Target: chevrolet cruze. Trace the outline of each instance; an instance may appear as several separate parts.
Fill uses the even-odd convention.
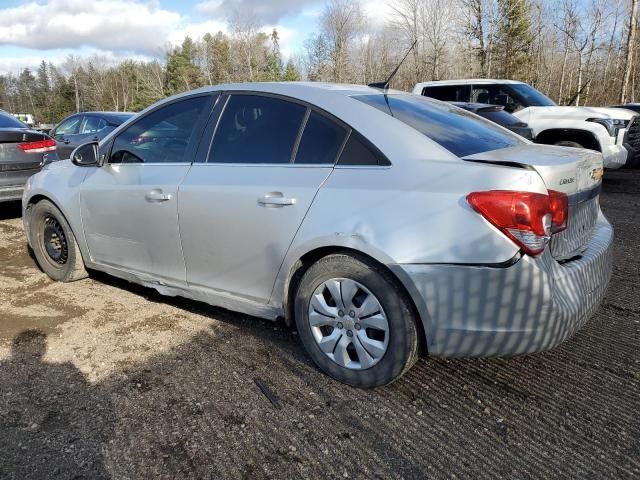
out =
[[[54,162],[29,179],[23,198],[25,232],[38,264],[52,279],[65,282],[86,278],[88,269],[99,270],[158,290],[161,294],[182,296],[295,326],[310,357],[326,374],[352,385],[366,387],[388,384],[409,369],[419,355],[464,356],[510,355],[545,350],[561,343],[585,323],[603,297],[610,276],[613,230],[598,207],[602,172],[602,157],[593,151],[535,145],[498,126],[451,105],[404,93],[350,85],[299,83],[259,83],[209,87],[165,99],[129,120],[100,142],[79,146],[68,160]]]

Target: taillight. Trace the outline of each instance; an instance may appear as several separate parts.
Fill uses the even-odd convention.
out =
[[[50,139],[21,143],[17,145],[19,149],[28,153],[43,153],[53,151],[56,149],[56,144],[55,140],[48,138]]]
[[[562,211],[561,193],[556,198],[556,210],[552,210],[551,203],[551,196],[532,192],[507,191],[493,190],[494,191],[473,192],[467,196],[467,200],[472,207],[518,245],[526,254],[537,255],[542,252],[553,230],[554,213],[562,229],[566,227],[566,209]]]
[[[568,197],[565,193],[549,190],[548,192],[549,196],[550,208],[552,216],[552,233],[557,233],[567,229],[568,209]]]

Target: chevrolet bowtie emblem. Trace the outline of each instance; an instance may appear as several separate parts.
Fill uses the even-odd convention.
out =
[[[593,170],[592,170],[590,174],[591,178],[594,180],[598,180],[602,178],[604,174],[604,172],[603,168],[597,168]]]

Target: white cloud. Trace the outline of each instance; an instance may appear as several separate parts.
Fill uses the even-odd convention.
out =
[[[181,18],[179,13],[159,8],[156,3],[144,3],[121,0],[51,0],[44,4],[40,4],[33,2],[12,8],[0,9],[0,45],[10,45],[38,49],[73,48],[88,46],[111,50],[130,50],[149,53],[155,53],[166,41],[174,29],[180,24]]]
[[[195,10],[202,15],[227,19],[231,16],[237,14],[249,16],[262,22],[271,23],[275,23],[285,17],[300,14],[306,5],[311,5],[319,2],[319,0],[204,0],[196,5]]]

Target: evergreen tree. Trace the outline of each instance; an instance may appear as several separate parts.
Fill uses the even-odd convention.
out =
[[[287,62],[283,79],[285,81],[300,81],[301,75],[299,71],[292,60],[290,58]]]
[[[497,0],[500,16],[500,22],[497,33],[495,53],[500,60],[499,65],[499,73],[503,78],[512,79],[527,79],[530,65],[532,60],[531,47],[533,40],[530,22],[530,8],[528,0]]]

